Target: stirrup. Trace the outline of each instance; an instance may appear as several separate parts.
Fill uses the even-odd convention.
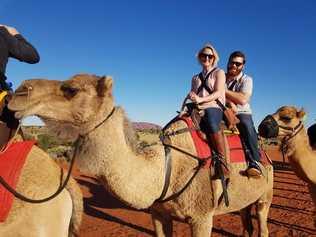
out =
[[[258,161],[253,161],[252,163],[254,164],[249,164],[247,170],[246,168],[246,172],[248,176],[248,177],[259,178],[263,175],[262,169],[261,168],[257,162]]]

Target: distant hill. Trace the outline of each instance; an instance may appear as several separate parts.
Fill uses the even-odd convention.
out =
[[[133,128],[139,131],[140,130],[160,130],[163,128],[160,126],[152,123],[146,122],[132,122]],[[45,126],[23,126],[23,131],[29,134],[30,133],[35,135],[44,133],[48,133],[48,132]]]
[[[132,123],[134,128],[134,129],[139,130],[152,130],[150,129],[156,130],[160,130],[162,129],[161,126],[151,123],[145,122],[134,122]]]

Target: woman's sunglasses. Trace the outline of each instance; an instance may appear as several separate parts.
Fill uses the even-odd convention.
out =
[[[215,56],[214,55],[210,54],[201,53],[199,57],[204,59],[208,58],[211,59]]]

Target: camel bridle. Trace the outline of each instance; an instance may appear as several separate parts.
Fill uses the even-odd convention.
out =
[[[297,125],[293,127],[280,125],[278,123],[278,127],[284,130],[292,132],[286,135],[285,134],[283,140],[282,138],[282,143],[286,143],[290,140],[294,138],[303,128],[304,127],[302,121],[299,121]]]
[[[278,124],[276,120],[272,116],[270,117],[274,120],[278,127],[278,131],[280,129],[286,130],[284,131],[289,131],[291,132],[285,135],[277,135],[280,137],[284,136],[283,137],[281,141],[281,150],[283,158],[283,161],[285,161],[285,154],[287,150],[288,142],[294,138],[294,137],[298,135],[300,131],[304,128],[302,121],[299,121],[297,125],[293,127],[287,126],[285,126]]]
[[[106,116],[104,120],[103,120],[92,129],[85,134],[83,135],[79,135],[79,136],[74,143],[75,151],[74,149],[73,155],[71,159],[69,169],[66,177],[64,182],[58,188],[55,193],[46,198],[40,199],[33,199],[29,198],[18,192],[13,188],[0,176],[0,184],[4,186],[7,191],[8,191],[17,198],[23,201],[31,203],[41,203],[46,202],[54,198],[60,194],[67,185],[70,178],[78,151],[79,145],[83,136],[88,134],[93,131],[107,121],[113,114],[115,110],[114,106],[110,113]],[[30,91],[33,89],[31,86],[27,87],[27,91],[24,91],[16,92],[16,95],[21,96],[27,96],[27,103],[30,103]],[[19,125],[14,135],[9,141],[7,144],[10,144],[14,138],[17,134],[21,127],[22,120],[25,118],[23,116],[20,120],[20,121]],[[61,177],[61,183],[62,181],[63,176],[63,172],[62,170]],[[4,152],[8,147],[8,145],[6,145],[5,149],[1,152]]]

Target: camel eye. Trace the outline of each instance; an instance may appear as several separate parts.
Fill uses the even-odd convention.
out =
[[[281,116],[280,118],[283,122],[287,123],[291,122],[291,120],[292,118],[288,116]]]
[[[79,89],[77,88],[72,87],[69,85],[65,84],[61,86],[61,90],[63,91],[64,95],[67,99],[71,99],[72,98],[78,93]]]

